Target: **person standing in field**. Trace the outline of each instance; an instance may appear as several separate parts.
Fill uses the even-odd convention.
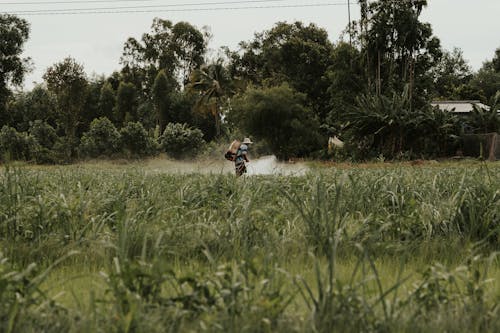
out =
[[[248,156],[249,145],[253,143],[249,138],[245,138],[243,142],[241,144],[236,153],[235,160],[234,159],[235,165],[235,169],[236,175],[237,177],[241,176],[245,173],[247,172],[246,165],[249,161]]]

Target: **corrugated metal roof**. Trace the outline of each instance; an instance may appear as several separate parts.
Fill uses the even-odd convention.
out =
[[[433,101],[430,105],[439,107],[439,109],[451,112],[458,113],[468,113],[472,111],[474,105],[485,109],[489,111],[490,107],[484,104],[479,101],[473,100],[465,100],[463,101]]]

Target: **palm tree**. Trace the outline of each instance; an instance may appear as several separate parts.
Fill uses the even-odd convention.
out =
[[[221,131],[221,121],[223,102],[223,98],[229,94],[232,81],[223,63],[223,59],[218,59],[216,62],[202,67],[192,72],[188,86],[187,85],[188,90],[195,91],[200,95],[195,107],[199,112],[208,112],[215,118],[216,135],[219,136]]]
[[[500,116],[499,112],[500,108],[500,93],[498,93],[494,99],[492,107],[486,108],[474,105],[474,109],[471,114],[471,124],[473,128],[475,133],[482,134],[500,132]]]

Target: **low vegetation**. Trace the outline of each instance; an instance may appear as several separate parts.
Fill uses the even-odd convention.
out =
[[[405,331],[494,332],[500,329],[497,250],[500,238],[500,169],[497,163],[472,163],[414,166],[394,164],[338,169],[316,166],[305,176],[256,176],[236,179],[230,174],[181,174],[147,171],[138,164],[108,168],[85,164],[65,167],[36,167],[9,166],[2,169],[0,177],[0,240],[2,256],[0,262],[0,327],[7,332],[21,331],[130,332],[242,331],[246,332],[335,331],[398,332]]]

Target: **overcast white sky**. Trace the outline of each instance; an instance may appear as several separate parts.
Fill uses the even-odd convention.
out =
[[[234,50],[240,41],[252,39],[254,33],[269,29],[278,21],[291,21],[299,20],[306,23],[312,22],[327,30],[332,41],[337,41],[341,32],[347,25],[347,6],[332,6],[326,7],[249,9],[239,10],[136,13],[74,15],[24,16],[31,24],[31,34],[23,55],[33,58],[35,70],[25,78],[25,87],[29,89],[33,86],[33,82],[42,82],[42,75],[48,67],[70,55],[84,65],[86,72],[90,75],[94,73],[107,75],[120,68],[119,61],[123,45],[128,37],[140,38],[142,34],[149,31],[154,17],[160,17],[175,22],[186,21],[200,28],[204,26],[210,27],[213,37],[210,46],[213,50],[223,46],[228,46]],[[429,0],[429,5],[423,14],[423,20],[431,23],[435,33],[441,40],[443,47],[450,50],[454,47],[460,47],[473,69],[478,69],[485,60],[491,59],[496,48],[500,47],[500,0]],[[21,2],[45,2],[50,0],[0,0],[0,11],[128,6],[147,5],[159,5],[226,2],[231,0],[196,0],[182,1],[140,0],[135,2],[114,0],[110,3],[74,4],[40,4],[20,5]],[[279,0],[275,2],[244,4],[248,6],[331,3],[347,2],[347,0]],[[352,20],[359,18],[359,6],[351,5]],[[239,5],[231,4],[222,7],[234,7]],[[7,2],[17,4],[7,6]]]

